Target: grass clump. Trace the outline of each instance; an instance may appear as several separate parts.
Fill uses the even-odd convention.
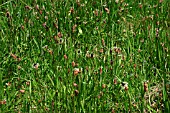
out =
[[[109,0],[91,1],[83,0],[73,1],[53,0],[49,1],[45,0],[41,1],[35,0],[12,0],[8,1],[2,0],[0,3],[0,63],[0,112],[77,112],[133,112],[170,112],[170,68],[169,64],[170,60],[169,54],[170,44],[170,3],[168,0],[151,1],[131,1],[117,0],[113,1]]]

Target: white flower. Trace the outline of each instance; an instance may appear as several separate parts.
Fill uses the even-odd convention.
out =
[[[122,88],[125,90],[128,90],[128,84],[129,83],[125,82],[120,83],[122,84]]]

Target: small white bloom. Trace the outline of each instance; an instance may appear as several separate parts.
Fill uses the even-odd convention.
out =
[[[39,65],[39,63],[35,63],[35,65],[34,63],[32,67],[35,69],[38,69]]]
[[[125,89],[129,88],[128,87],[128,83],[126,82],[122,82],[121,85],[122,83],[122,88]]]

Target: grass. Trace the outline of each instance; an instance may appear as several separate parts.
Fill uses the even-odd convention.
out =
[[[49,1],[45,0],[40,1],[36,0],[2,0],[0,3],[0,68],[0,112],[6,113],[11,112],[16,112],[20,113],[25,112],[35,113],[46,112],[77,112],[75,113],[84,112],[90,113],[97,112],[159,112],[170,112],[170,58],[169,54],[170,44],[170,2],[167,0],[153,0],[149,1],[141,0],[142,1],[135,0],[131,1],[127,0],[101,0],[93,1],[80,0],[76,1],[68,0],[53,0]]]

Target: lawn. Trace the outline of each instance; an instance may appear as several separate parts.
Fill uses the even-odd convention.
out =
[[[1,0],[0,3],[0,90],[0,113],[43,113],[47,112],[60,113],[106,113],[129,112],[136,113],[141,112],[150,113],[166,113],[170,112],[170,0],[77,0]]]

